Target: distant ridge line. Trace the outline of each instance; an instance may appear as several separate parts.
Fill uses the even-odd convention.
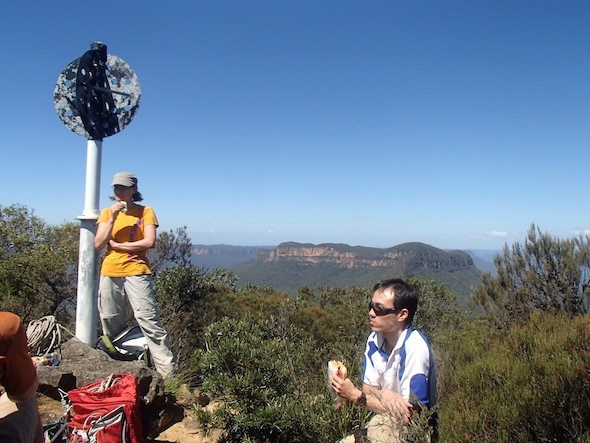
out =
[[[266,246],[193,245],[191,262],[197,266],[208,269],[220,268],[229,270],[236,274],[239,286],[245,287],[248,283],[261,286],[269,285],[280,291],[295,294],[302,286],[317,287],[322,286],[345,287],[371,287],[377,280],[397,276],[405,278],[416,275],[442,283],[460,298],[468,297],[471,287],[480,283],[481,268],[476,267],[475,262],[492,264],[476,257],[473,253],[462,250],[444,250],[419,242],[409,242],[386,248],[355,246],[339,243],[323,243],[319,244],[291,242],[280,243],[277,247]]]

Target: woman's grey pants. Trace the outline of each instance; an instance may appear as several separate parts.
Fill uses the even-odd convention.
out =
[[[171,350],[170,340],[166,331],[163,327],[158,313],[155,293],[151,276],[146,274],[126,277],[112,277],[100,276],[100,282],[98,300],[98,309],[104,333],[114,338],[127,327],[127,318],[125,298],[126,295],[134,312],[134,316],[146,339],[155,367],[165,380],[173,376],[176,370],[176,362]]]

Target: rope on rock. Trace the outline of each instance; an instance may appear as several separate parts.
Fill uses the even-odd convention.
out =
[[[26,332],[30,356],[41,356],[52,353],[54,351],[58,348],[61,342],[61,335],[60,326],[56,320],[52,315],[43,317],[40,319],[29,322]]]

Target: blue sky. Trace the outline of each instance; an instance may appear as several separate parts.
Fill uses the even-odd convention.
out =
[[[110,181],[115,171],[135,171],[145,203],[154,207],[163,230],[186,226],[194,244],[273,245],[288,241],[386,247],[417,240],[440,248],[496,249],[524,240],[531,223],[556,236],[565,237],[588,233],[590,224],[587,196],[590,159],[590,1],[492,0],[488,1],[461,0],[311,1],[251,0],[106,2],[6,2],[0,14],[0,33],[3,49],[2,70],[0,205],[24,204],[52,225],[76,220],[84,208],[87,141],[62,125],[53,104],[53,91],[60,72],[98,40],[107,44],[109,52],[126,61],[137,73],[142,92],[140,109],[128,128],[102,142],[100,207],[109,205]]]

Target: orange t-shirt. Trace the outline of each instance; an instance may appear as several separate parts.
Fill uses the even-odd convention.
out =
[[[129,210],[125,213],[120,211],[114,222],[111,236],[116,242],[121,243],[140,240],[144,238],[144,227],[147,225],[153,225],[158,226],[158,221],[152,207],[137,205],[132,209]],[[101,275],[111,277],[123,277],[146,274],[152,274],[149,266],[149,262],[146,256],[148,250],[132,253],[123,252],[112,250],[109,246],[101,267]],[[97,223],[107,222],[111,217],[111,212],[110,208],[106,208],[101,213]]]
[[[10,312],[0,312],[0,383],[5,389],[10,398],[16,400],[26,400],[21,397],[29,391],[37,379],[36,369],[28,353],[27,336],[20,317]]]

